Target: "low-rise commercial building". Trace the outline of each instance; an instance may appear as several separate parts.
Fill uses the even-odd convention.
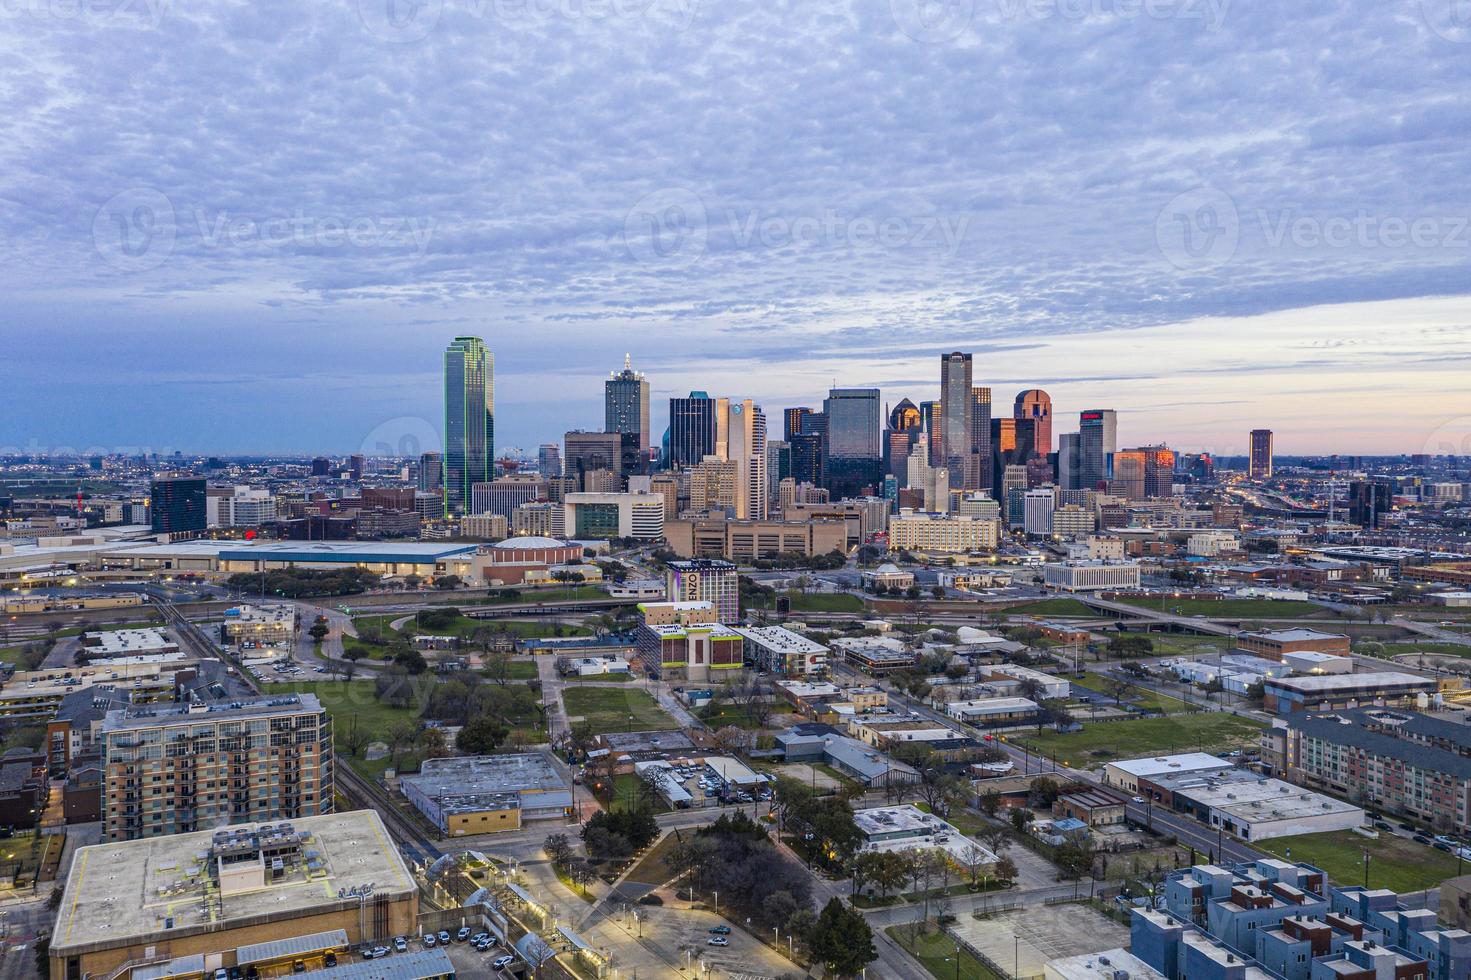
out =
[[[294,639],[297,623],[296,606],[284,603],[244,605],[225,611],[225,622],[222,631],[225,641],[242,647],[248,644],[278,646],[291,643]]]
[[[471,581],[487,585],[516,585],[526,583],[537,573],[549,573],[550,569],[580,562],[583,556],[583,547],[579,544],[549,537],[519,536],[477,548],[471,559]]]
[[[967,837],[958,829],[937,815],[922,811],[912,804],[855,810],[853,818],[864,840],[859,846],[859,852],[931,850],[939,851],[953,864],[968,868],[974,866],[988,872],[998,862],[995,854]]]
[[[1298,711],[1327,711],[1368,706],[1414,705],[1421,698],[1428,698],[1438,692],[1439,684],[1435,679],[1401,672],[1378,671],[1356,674],[1334,674],[1269,678],[1264,681],[1264,708],[1283,716]]]
[[[71,863],[49,948],[49,980],[109,976],[126,963],[148,966],[187,956],[203,957],[203,974],[237,966],[237,949],[290,937],[342,932],[350,945],[416,933],[419,890],[376,812],[363,810],[297,819],[289,824],[255,824],[151,839],[100,844],[80,849]]]
[[[745,638],[744,654],[748,662],[757,669],[781,676],[801,676],[819,673],[826,669],[830,652],[827,647],[782,626],[740,628],[736,630]]]
[[[948,702],[945,712],[952,718],[980,728],[1001,728],[1029,724],[1035,721],[1040,711],[1040,706],[1030,699],[1018,697],[1003,697],[986,699]]]
[[[1148,789],[1157,780],[1172,774],[1189,773],[1202,773],[1225,770],[1231,767],[1231,763],[1214,755],[1197,752],[1110,762],[1104,767],[1103,783],[1132,795]]]
[[[571,785],[544,752],[493,756],[451,757],[424,760],[419,773],[399,777],[404,796],[440,830],[451,837],[519,829],[526,820],[566,818],[572,814],[573,798]]]
[[[916,654],[899,641],[880,637],[843,637],[832,640],[832,648],[840,654],[843,660],[872,675],[877,676],[911,668],[917,661]]]
[[[80,638],[81,654],[88,659],[130,657],[175,653],[181,651],[178,642],[167,629],[160,627],[145,627],[82,633]]]
[[[1314,652],[1346,657],[1350,655],[1351,640],[1347,635],[1324,632],[1308,628],[1240,633],[1236,639],[1237,647],[1247,652],[1269,659],[1281,661],[1287,653]]]
[[[1034,685],[1038,696],[1046,700],[1070,698],[1071,684],[1067,679],[1023,666],[1010,664],[998,664],[980,669],[984,680],[1015,680],[1021,682],[1023,687]]]
[[[1127,588],[1138,588],[1140,584],[1140,566],[1133,562],[1099,561],[1082,561],[1050,564],[1044,567],[1044,581],[1048,587],[1070,592],[1093,591]]]
[[[1203,773],[1160,775],[1141,787],[1140,794],[1153,801],[1154,805],[1187,815],[1212,828],[1218,828],[1247,842],[1297,835],[1350,830],[1368,823],[1363,808],[1272,778],[1266,778],[1243,768],[1232,767]]]

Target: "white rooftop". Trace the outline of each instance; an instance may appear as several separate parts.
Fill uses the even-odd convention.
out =
[[[1152,777],[1161,774],[1200,771],[1213,769],[1230,768],[1232,764],[1221,758],[1205,753],[1197,752],[1112,762],[1108,765],[1134,776]]]

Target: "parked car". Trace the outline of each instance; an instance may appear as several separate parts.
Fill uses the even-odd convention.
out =
[[[462,926],[457,932],[455,936],[456,941],[463,942],[470,938],[471,932],[469,927]]]
[[[514,962],[514,957],[510,955],[503,955],[492,961],[491,968],[495,970],[500,970],[510,965]]]
[[[425,948],[433,948],[436,944],[436,937],[431,933],[426,933],[422,938],[422,942]]]
[[[1442,841],[1437,840],[1432,842],[1432,846],[1436,849],[1449,853],[1453,852],[1452,846]]]
[[[451,942],[450,934],[446,930],[442,930],[437,933],[437,940],[442,945],[447,944]]]
[[[324,965],[329,968],[335,967],[338,962],[337,956],[334,952],[328,951],[324,957]]]
[[[719,935],[730,935],[732,931],[730,927],[725,925],[718,925],[707,930],[709,933]]]
[[[1375,829],[1386,831],[1391,831],[1392,829],[1391,825],[1387,822],[1382,820],[1375,820],[1372,825]]]
[[[396,937],[393,941],[394,948],[399,952],[405,952],[407,949],[407,940],[403,937]]]
[[[1433,839],[1429,835],[1422,833],[1415,833],[1412,840],[1423,844],[1430,845],[1434,843]]]
[[[711,936],[707,941],[707,945],[713,946],[724,947],[729,945],[729,940],[723,936]]]

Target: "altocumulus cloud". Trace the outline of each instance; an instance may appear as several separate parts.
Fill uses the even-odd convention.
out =
[[[161,349],[202,310],[288,335],[351,340],[368,324],[397,324],[437,341],[452,330],[480,329],[502,349],[524,345],[522,370],[567,363],[566,341],[656,342],[672,354],[730,346],[777,371],[796,344],[836,373],[846,360],[885,369],[920,348],[996,344],[1317,306],[1464,293],[1471,262],[1466,185],[1471,172],[1471,35],[1451,0],[1299,0],[1285,5],[1223,0],[788,0],[349,0],[335,4],[153,0],[0,0],[0,51],[9,66],[0,94],[8,135],[0,144],[0,246],[12,329],[42,329],[64,303],[73,329],[104,329],[122,309]]]

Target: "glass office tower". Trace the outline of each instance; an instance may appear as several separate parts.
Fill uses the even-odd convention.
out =
[[[457,336],[447,348],[444,361],[445,413],[444,494],[446,511],[457,514],[467,513],[472,484],[490,481],[493,477],[494,439],[493,356],[481,338]]]
[[[826,485],[835,499],[857,496],[866,488],[877,492],[882,482],[882,417],[879,388],[833,388],[824,402],[824,414],[827,420],[825,474]]]

